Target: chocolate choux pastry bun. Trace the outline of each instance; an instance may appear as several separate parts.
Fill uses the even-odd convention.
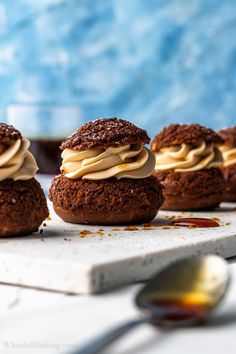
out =
[[[223,162],[222,171],[224,176],[225,182],[225,186],[224,201],[229,202],[236,202],[236,125],[231,127],[225,128],[219,131],[220,136],[224,139],[224,143],[220,145],[220,149],[222,153],[223,157]]]
[[[142,223],[151,221],[156,215],[163,201],[162,185],[153,174],[155,166],[155,155],[144,145],[149,143],[149,138],[145,130],[139,128],[127,121],[116,118],[102,118],[90,122],[82,126],[64,141],[61,146],[62,156],[61,174],[54,177],[50,190],[49,197],[53,203],[54,210],[64,221],[73,223],[107,225],[116,225]]]
[[[159,132],[154,138],[151,143],[151,151],[156,155],[156,165],[154,174],[164,186],[164,194],[165,200],[161,208],[165,210],[187,211],[190,210],[211,210],[219,206],[223,199],[224,189],[224,180],[221,168],[223,158],[218,146],[224,141],[218,134],[211,129],[205,127],[198,124],[172,124]]]
[[[34,177],[38,169],[36,162],[33,156],[28,150],[30,143],[26,138],[22,137],[21,133],[12,126],[4,123],[0,123],[0,237],[26,235],[37,231],[44,219],[49,216],[46,199],[40,185]]]

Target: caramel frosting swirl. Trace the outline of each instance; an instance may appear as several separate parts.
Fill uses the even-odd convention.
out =
[[[156,170],[173,170],[177,172],[181,172],[196,171],[215,167],[219,167],[222,163],[223,159],[221,153],[219,149],[216,145],[212,143],[207,143],[202,141],[197,144],[188,144],[174,145],[166,148],[162,148],[159,152],[156,153]]]
[[[36,173],[38,169],[36,162],[32,154],[28,150],[30,143],[26,138],[21,139],[23,140],[19,139],[9,145],[0,142],[0,181],[7,179],[13,179],[14,181],[19,180],[27,180],[33,178]]]
[[[235,146],[225,145],[224,144],[220,146],[220,150],[223,156],[223,166],[225,167],[229,166],[233,164],[236,164],[236,148]]]
[[[106,149],[95,149],[82,151],[78,151],[71,149],[65,149],[62,153],[62,162],[61,171],[68,179],[76,179],[80,178],[88,180],[100,180],[114,177],[118,179],[125,178],[139,179],[148,177],[153,173],[155,166],[155,155],[141,144],[135,145],[127,145],[119,147],[110,147]]]

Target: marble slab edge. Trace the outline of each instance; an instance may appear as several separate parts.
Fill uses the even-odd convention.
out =
[[[89,265],[83,265],[73,262],[69,264],[60,260],[56,262],[49,259],[38,258],[33,260],[29,257],[10,254],[1,254],[0,263],[0,283],[4,283],[9,284],[53,291],[75,294],[94,294],[104,292],[114,288],[126,285],[134,282],[146,280],[155,274],[162,267],[178,259],[183,258],[206,254],[217,254],[225,258],[229,258],[236,255],[236,232],[235,235],[225,236],[220,236],[216,239],[209,241],[200,241],[194,244],[186,244],[186,246],[175,246],[170,249],[153,252],[142,256],[137,256],[110,262],[100,263]],[[224,241],[227,237],[227,242]]]

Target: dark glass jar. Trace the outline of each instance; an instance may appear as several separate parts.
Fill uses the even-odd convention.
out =
[[[21,133],[31,141],[30,150],[35,156],[39,169],[39,173],[46,174],[57,174],[60,172],[61,158],[61,150],[59,149],[61,142],[77,128],[80,124],[80,110],[78,106],[48,105],[9,105],[7,108],[7,120],[8,124],[11,124],[21,131]]]

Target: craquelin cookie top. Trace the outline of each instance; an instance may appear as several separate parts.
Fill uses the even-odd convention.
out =
[[[223,141],[221,137],[215,132],[211,129],[205,127],[198,124],[172,124],[167,127],[163,128],[154,138],[151,143],[151,150],[156,152],[165,147],[168,147],[174,145],[179,145],[184,143],[189,144],[193,144],[203,140],[206,142],[211,143],[219,144]]]
[[[122,146],[130,144],[149,143],[150,139],[148,136],[146,131],[137,127],[133,124],[127,121],[117,118],[102,118],[87,123],[79,128],[61,144],[61,150],[68,148],[80,151],[93,149],[98,148],[107,149],[105,148]]]
[[[225,144],[228,145],[232,146],[236,146],[236,126],[234,126],[230,127],[224,128],[218,132],[223,139]]]
[[[22,139],[22,136],[20,132],[11,125],[6,124],[4,123],[0,123],[0,143],[4,143],[9,144],[19,139]]]

